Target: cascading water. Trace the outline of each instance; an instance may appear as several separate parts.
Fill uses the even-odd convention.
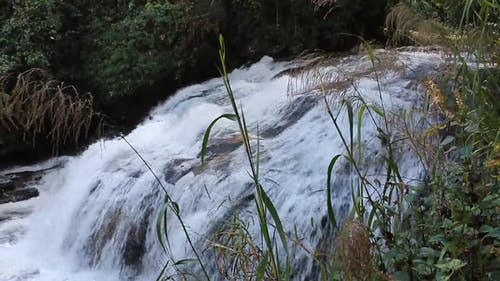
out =
[[[0,206],[0,212],[15,214],[0,221],[0,281],[33,280],[42,281],[137,280],[155,280],[167,258],[161,249],[156,233],[156,220],[164,201],[164,193],[144,163],[122,138],[96,142],[79,156],[50,160],[45,166],[57,162],[61,166],[45,173],[39,184],[40,197],[26,201]],[[213,258],[207,246],[215,231],[235,214],[250,222],[250,231],[258,238],[258,224],[255,218],[254,190],[235,122],[222,120],[213,129],[205,167],[201,167],[199,155],[204,131],[215,117],[232,111],[221,79],[214,79],[204,83],[184,88],[151,112],[150,117],[125,137],[150,165],[163,182],[171,198],[180,206],[180,213],[195,247],[202,253],[210,272],[216,275]],[[303,245],[313,250],[330,246],[333,239],[327,227],[326,196],[326,171],[332,155],[345,153],[342,143],[326,112],[322,94],[309,87],[313,78],[306,75],[290,80],[293,71],[282,72],[294,65],[265,58],[248,68],[235,70],[230,76],[238,104],[242,105],[253,139],[257,138],[257,123],[259,128],[261,161],[261,178],[265,189],[277,208],[285,229],[290,233],[297,231]],[[316,67],[316,74],[354,78],[330,85],[332,106],[338,108],[334,95],[351,94],[356,90],[367,100],[378,104],[380,94],[387,110],[408,110],[419,107],[422,96],[418,86],[424,76],[438,69],[443,60],[441,54],[425,52],[393,52],[392,70],[379,72],[381,94],[367,57],[355,56],[337,60],[329,66]],[[336,164],[333,179],[333,203],[337,216],[341,219],[346,217],[351,207],[351,184],[355,178],[346,161]],[[366,117],[362,125],[365,166],[373,179],[380,175],[382,146],[373,123]],[[295,280],[314,279],[315,266],[311,256],[303,248],[291,242],[291,254]],[[168,219],[168,234],[174,260],[194,257],[176,218],[171,215]],[[408,181],[420,178],[422,172],[417,159],[407,152],[401,151],[398,158],[401,172]],[[338,119],[344,131],[348,133],[348,121],[344,113]],[[26,167],[20,169],[37,169],[41,167]]]

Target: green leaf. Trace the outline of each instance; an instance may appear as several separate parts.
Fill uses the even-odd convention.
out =
[[[265,272],[268,265],[268,252],[266,251],[263,258],[259,264],[256,271],[256,281],[259,281],[264,279]]]
[[[446,136],[444,140],[438,145],[440,146],[446,146],[452,143],[455,139],[455,137],[450,135]]]
[[[168,269],[169,261],[167,261],[160,272],[156,280],[157,281],[163,280],[163,276],[166,271],[167,267]]]
[[[274,221],[285,251],[288,256],[288,249],[286,237],[282,223],[274,205],[268,196],[263,187],[259,184],[261,191],[262,198],[265,205],[269,211],[273,220]]]
[[[394,276],[395,280],[402,281],[411,281],[410,276],[408,272],[400,271],[398,271],[394,273]]]
[[[465,146],[461,146],[458,150],[461,156],[464,157],[468,157],[472,154],[473,150],[473,146],[471,145],[463,145]]]
[[[495,238],[500,238],[500,227],[497,227],[489,231],[487,236]]]
[[[219,49],[221,61],[224,63],[225,61],[225,47],[224,38],[222,34],[219,34]]]
[[[180,209],[178,203],[174,202],[171,202],[172,206],[173,209],[176,214],[179,215],[180,213]]]
[[[176,265],[181,265],[190,263],[197,262],[197,259],[182,259],[174,263]]]
[[[453,228],[454,224],[453,223],[450,219],[445,218],[442,222],[442,224],[441,224],[443,228],[448,229],[449,229]]]
[[[224,38],[222,34],[219,34],[219,45],[222,50],[225,46],[224,43]]]
[[[260,135],[259,126],[257,122],[257,146],[256,151],[255,168],[255,173],[256,181],[259,181],[260,162]]]
[[[436,267],[440,269],[448,272],[451,271],[455,271],[465,266],[467,264],[466,263],[458,259],[453,259],[447,258],[435,265]]]
[[[373,110],[376,114],[383,118],[385,115],[382,109],[379,107],[375,105],[368,105],[369,108]]]
[[[353,136],[353,132],[354,128],[353,129],[354,123],[353,125],[354,120],[353,113],[353,108],[351,102],[348,100],[344,100],[343,104],[344,103],[346,105],[347,109],[349,125],[350,141],[350,149],[352,152],[353,148],[353,140],[354,140]]]
[[[225,118],[233,121],[237,120],[237,116],[234,114],[223,114],[212,121],[210,125],[207,128],[204,134],[202,146],[201,155],[201,162],[203,166],[205,156],[207,151],[207,147],[210,134],[212,128],[220,119]]]
[[[434,236],[429,239],[429,242],[433,243],[437,243],[438,242],[442,244],[444,244],[446,242],[446,238],[445,238],[444,234],[438,234]]]
[[[420,256],[423,257],[439,257],[440,253],[440,251],[435,250],[429,247],[422,247],[420,250]]]
[[[360,108],[357,115],[357,134],[358,152],[359,157],[361,157],[362,141],[361,143],[362,139],[361,137],[362,135],[361,129],[362,125],[362,121],[364,113],[367,108],[365,104],[363,104]]]
[[[335,156],[334,156],[330,162],[327,172],[327,209],[328,215],[330,222],[334,227],[335,228],[337,228],[337,223],[333,209],[332,205],[331,190],[331,176],[333,168],[336,162],[341,155],[339,154]]]
[[[479,228],[479,232],[484,233],[488,233],[494,229],[494,228],[489,225],[485,225],[487,224],[483,225]]]
[[[418,273],[420,275],[431,275],[434,270],[434,269],[432,266],[435,260],[427,258],[426,260],[418,259],[413,259],[412,264],[413,262],[413,267],[412,269]]]
[[[367,224],[368,227],[372,227],[375,228],[373,224],[375,222],[374,219],[376,218],[377,212],[377,208],[372,208],[369,214]]]
[[[166,204],[165,203],[163,207],[162,205],[162,209],[157,219],[156,224],[156,232],[158,240],[159,240],[163,250],[165,251],[163,252],[167,252],[167,249],[163,239],[162,230],[162,224],[166,216],[166,212],[168,205]],[[166,232],[166,229],[163,230]]]

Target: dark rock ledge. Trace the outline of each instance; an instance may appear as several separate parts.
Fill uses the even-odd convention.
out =
[[[50,170],[60,167],[57,164],[56,166],[44,169],[34,171],[30,171],[14,172],[4,174],[0,174],[0,204],[2,204],[27,200],[38,196],[39,194],[37,187],[42,176],[44,174]]]

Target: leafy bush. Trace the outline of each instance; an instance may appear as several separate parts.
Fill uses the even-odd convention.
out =
[[[62,3],[56,0],[42,1],[15,1],[3,0],[0,5],[7,11],[1,16],[2,26],[0,30],[0,53],[2,54],[0,62],[0,73],[4,74],[13,70],[22,70],[22,68],[28,66],[32,67],[49,68],[56,40],[60,39],[61,23],[61,15],[55,8]]]
[[[2,0],[0,4],[2,8],[0,36],[0,74],[14,72],[18,73],[35,67],[51,72],[57,79],[70,82],[85,91],[89,91],[105,100],[110,96],[132,94],[139,88],[166,77],[178,77],[207,59],[215,65],[216,57],[210,53],[217,48],[214,38],[218,31],[226,34],[238,64],[263,55],[281,55],[296,54],[307,48],[345,48],[352,44],[345,41],[346,37],[338,36],[339,32],[363,34],[366,27],[382,25],[377,20],[383,13],[383,5],[376,1],[339,1],[334,8],[315,6],[310,0],[290,1],[235,0],[229,1],[188,0],[182,1],[149,0],[145,1],[100,1],[91,5],[82,0],[69,2],[58,0],[38,1],[32,0],[24,1]],[[357,21],[362,16],[363,22]]]
[[[100,90],[108,96],[131,94],[139,87],[143,85],[149,85],[164,76],[175,76],[188,65],[192,64],[192,56],[190,51],[184,47],[182,35],[186,33],[187,22],[181,5],[171,4],[167,1],[151,2],[141,7],[135,7],[122,18],[110,23],[103,19],[95,19],[91,24],[95,38],[90,52],[88,56],[88,72],[92,74],[93,84],[98,85]]]
[[[499,132],[500,120],[498,116],[500,105],[498,98],[499,89],[498,66],[494,64],[496,32],[492,31],[492,21],[498,13],[498,3],[487,1],[466,1],[470,6],[463,6],[462,16],[457,25],[449,25],[450,31],[461,35],[448,44],[455,50],[452,68],[449,74],[442,77],[441,83],[431,80],[426,82],[430,99],[434,108],[418,122],[431,125],[429,129],[418,134],[408,132],[407,137],[411,140],[415,154],[419,155],[427,170],[427,180],[421,185],[405,187],[397,196],[382,197],[374,201],[360,187],[358,197],[370,206],[369,213],[363,206],[355,207],[356,216],[365,226],[371,234],[372,248],[372,266],[398,280],[497,280],[500,276],[499,258],[500,238],[500,224],[497,207],[500,202],[499,181]],[[410,17],[424,17],[433,9],[419,11],[406,5],[397,7],[389,17],[403,19],[402,9],[412,9]],[[393,183],[388,187],[396,190],[401,188],[396,171],[390,168],[393,160],[387,159],[388,177]],[[400,21],[400,26],[394,30],[414,31],[422,21],[407,29],[404,21]],[[383,276],[365,277],[357,280],[385,280]],[[352,271],[340,268],[340,276],[349,277]],[[457,13],[446,6],[441,6],[446,14]],[[412,1],[428,8],[425,1]],[[351,259],[339,259],[343,265]],[[409,118],[400,116],[405,124]],[[360,173],[361,182],[365,181]]]

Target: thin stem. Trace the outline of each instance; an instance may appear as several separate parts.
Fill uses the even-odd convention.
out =
[[[166,187],[156,174],[152,168],[149,164],[131,143],[122,135],[121,137],[134,152],[140,159],[145,165],[149,171],[153,176],[155,180],[161,187],[165,193],[167,199],[165,203],[166,203],[173,212],[178,220],[182,228],[187,240],[201,267],[206,279],[210,281],[210,278],[206,269],[190,237],[186,227],[183,221],[177,208],[173,207],[170,203],[174,203],[173,202],[167,191]]]

